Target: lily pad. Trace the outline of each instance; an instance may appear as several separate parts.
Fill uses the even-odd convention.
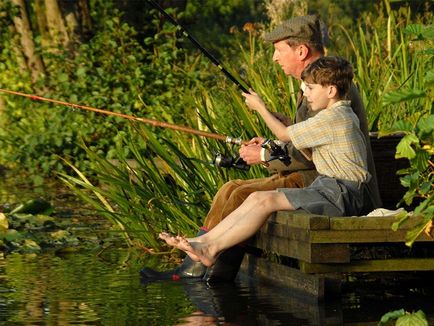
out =
[[[10,229],[6,231],[4,236],[3,239],[8,242],[18,242],[22,240],[23,236],[21,233],[16,230],[12,229]],[[0,235],[1,237],[1,233]]]
[[[60,241],[58,240],[63,240],[70,236],[70,233],[68,231],[64,230],[57,230],[59,231],[51,232],[50,234],[51,238],[53,238],[55,240]]]
[[[21,249],[20,251],[28,253],[29,252],[37,252],[41,251],[41,247],[33,240],[29,239],[25,239],[22,244]]]

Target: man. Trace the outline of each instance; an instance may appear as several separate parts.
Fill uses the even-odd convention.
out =
[[[216,193],[209,212],[204,222],[204,226],[198,235],[202,234],[216,225],[234,210],[241,205],[250,194],[256,191],[274,190],[278,188],[300,188],[309,186],[318,175],[312,162],[309,151],[300,152],[289,142],[286,147],[291,158],[290,166],[267,178],[247,180],[232,180],[223,185]],[[279,64],[285,73],[299,80],[303,71],[308,65],[324,55],[322,28],[319,18],[315,16],[303,16],[292,18],[282,23],[264,37],[265,41],[273,44],[274,48],[273,61]],[[162,272],[157,272],[147,269],[141,271],[142,277],[160,279],[195,277],[203,277],[207,281],[230,280],[236,276],[244,253],[243,246],[236,246],[227,250],[221,254],[214,265],[208,269],[199,262],[194,262],[187,256],[182,265],[170,271]],[[369,138],[366,114],[357,88],[352,84],[348,97],[351,102],[351,106],[360,122],[360,128],[366,139],[368,163],[368,169],[372,177],[368,184],[376,208],[381,206],[381,201],[378,189],[375,170]],[[258,164],[267,160],[270,154],[261,147],[263,139],[258,137],[251,139],[249,144],[240,148],[240,157],[250,165]],[[314,115],[310,109],[301,89],[298,95],[295,123],[304,121]],[[275,167],[278,171],[281,167]]]

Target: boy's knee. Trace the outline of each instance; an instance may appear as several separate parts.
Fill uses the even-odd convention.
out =
[[[258,205],[263,205],[272,204],[274,199],[275,193],[277,192],[273,191],[255,191],[257,192],[253,192],[249,195],[248,196],[249,200],[252,200],[258,203]]]

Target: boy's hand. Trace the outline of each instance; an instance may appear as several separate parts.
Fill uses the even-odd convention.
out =
[[[265,139],[261,137],[255,137],[253,138],[249,141],[247,145],[262,145],[264,143]]]
[[[246,93],[242,92],[242,96],[244,96],[246,105],[252,110],[257,111],[265,110],[266,108],[265,104],[259,96],[251,89],[249,89],[249,93]]]

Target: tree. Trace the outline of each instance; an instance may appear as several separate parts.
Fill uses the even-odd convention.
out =
[[[45,73],[44,65],[41,57],[36,53],[34,39],[34,34],[31,26],[27,8],[26,4],[24,0],[12,0],[12,3],[18,7],[19,7],[19,14],[13,18],[14,26],[16,31],[20,36],[21,50],[26,62],[27,67],[31,73],[33,83],[37,81],[41,74]]]

